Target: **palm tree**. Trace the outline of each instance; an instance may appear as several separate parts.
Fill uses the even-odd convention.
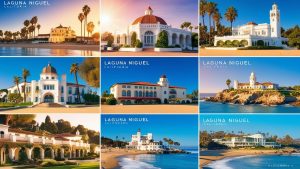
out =
[[[82,13],[81,12],[78,16],[78,20],[80,21],[81,25],[81,42],[82,40],[82,23],[85,18],[85,15]]]
[[[230,88],[231,80],[229,79],[226,80],[226,84],[228,87],[229,90]]]
[[[38,35],[39,35],[39,31],[41,27],[41,25],[39,23],[37,26],[38,31]]]
[[[222,17],[218,9],[216,11],[212,16],[214,23],[214,30],[216,30],[217,29],[218,31],[218,26],[220,23],[220,19],[221,21]]]
[[[91,10],[89,6],[87,5],[85,5],[82,9],[83,13],[85,17],[84,32],[84,39],[85,37],[85,33],[87,25],[87,17]]]
[[[212,2],[208,2],[206,6],[206,11],[209,17],[209,45],[211,42],[211,23],[212,13],[213,15],[216,11],[216,3]]]
[[[33,25],[29,26],[28,31],[29,32],[31,37],[33,37],[33,32],[35,31],[35,27],[36,26]]]
[[[207,13],[206,10],[207,1],[205,0],[200,0],[200,10],[199,8],[200,15],[202,18],[202,23],[205,28],[205,21],[204,21],[206,13]]]
[[[81,101],[80,100],[80,96],[79,87],[77,74],[79,70],[79,67],[77,63],[73,63],[71,66],[70,71],[71,74],[74,74],[76,83],[76,87],[77,101],[78,102],[80,103]]]
[[[30,21],[29,20],[25,20],[24,23],[23,23],[26,28],[27,29],[30,24]],[[28,30],[26,33],[26,37],[28,40]]]
[[[29,70],[25,69],[23,69],[22,73],[22,77],[24,81],[24,102],[26,102],[26,85],[28,76],[30,76],[30,74]]]
[[[226,20],[230,22],[231,24],[231,35],[232,33],[233,21],[235,21],[235,20],[238,16],[237,10],[232,6],[228,8],[225,14],[225,16]]]
[[[21,80],[21,77],[16,76],[15,75],[13,79],[15,86],[16,84],[19,95],[21,95],[19,87],[19,84]]]
[[[92,35],[92,33],[94,30],[95,26],[93,22],[89,22],[87,25],[87,29],[88,35],[89,38],[89,34]]]
[[[34,31],[34,36],[33,36],[35,39],[35,28],[37,27],[35,27],[38,21],[38,20],[37,16],[34,16],[30,21],[31,25],[34,26],[33,33]]]

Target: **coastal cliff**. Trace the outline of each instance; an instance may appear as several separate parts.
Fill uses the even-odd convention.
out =
[[[266,105],[270,106],[275,105],[290,104],[295,106],[300,105],[299,102],[298,98],[290,96],[286,96],[280,92],[278,91],[265,91],[245,90],[224,90],[224,91],[217,93],[216,96],[206,98],[205,101],[216,102],[226,103],[239,104],[247,105],[250,104],[259,104]]]

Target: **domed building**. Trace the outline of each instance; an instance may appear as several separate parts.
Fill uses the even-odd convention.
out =
[[[77,98],[76,89],[77,85],[74,83],[68,83],[66,74],[62,74],[60,79],[56,69],[50,64],[49,64],[43,68],[39,80],[33,80],[26,84],[26,89],[24,89],[24,82],[19,84],[19,89],[23,98],[24,96],[24,90],[26,90],[26,102],[32,102],[33,104],[46,103],[57,103],[63,105],[70,103],[77,103]],[[88,87],[84,85],[79,85],[79,89],[81,97],[81,102],[84,102],[82,95],[88,92]],[[18,93],[18,88],[16,85],[7,89],[9,94],[12,93]]]
[[[131,43],[131,37],[134,32],[136,33],[137,37],[137,39],[141,41],[143,44],[143,48],[154,48],[158,38],[159,33],[165,30],[168,34],[169,46],[181,45],[179,46],[184,49],[189,48],[189,50],[192,46],[191,43],[191,39],[192,33],[189,31],[181,29],[176,28],[172,28],[172,26],[168,25],[166,21],[162,18],[153,14],[154,12],[150,6],[145,10],[145,15],[141,16],[134,20],[128,28],[127,32],[122,34],[115,34],[114,40],[114,44],[119,46],[122,45],[130,45]]]

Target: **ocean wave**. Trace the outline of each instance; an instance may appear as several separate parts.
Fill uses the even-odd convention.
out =
[[[228,165],[228,161],[229,162],[233,160],[245,158],[252,157],[256,155],[246,155],[248,156],[244,156],[229,158],[224,158],[224,159],[213,162],[210,164],[204,167],[208,167],[212,169],[235,169],[231,167]]]
[[[140,168],[147,169],[161,169],[159,168],[158,168],[152,165],[145,162],[139,161],[124,157],[123,159],[122,157],[119,163],[119,164],[121,167],[121,169],[142,169]]]

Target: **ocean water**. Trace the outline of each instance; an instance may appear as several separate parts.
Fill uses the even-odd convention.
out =
[[[289,105],[267,106],[261,105],[249,105],[229,104],[224,104],[216,102],[214,102],[200,101],[200,113],[300,113],[300,107],[297,107]]]
[[[78,50],[57,49],[52,49],[34,48],[28,48],[10,47],[0,47],[0,56],[99,56],[100,54],[100,52],[96,51]]]
[[[274,155],[254,156],[246,156],[230,158],[227,158],[213,162],[208,165],[203,167],[203,169],[299,169],[300,167],[300,155],[298,154],[294,154],[290,155]]]
[[[198,169],[198,153],[197,149],[190,149],[191,154],[150,154],[132,155],[121,157],[119,159],[119,167],[116,169]],[[188,151],[190,150],[185,150]]]

